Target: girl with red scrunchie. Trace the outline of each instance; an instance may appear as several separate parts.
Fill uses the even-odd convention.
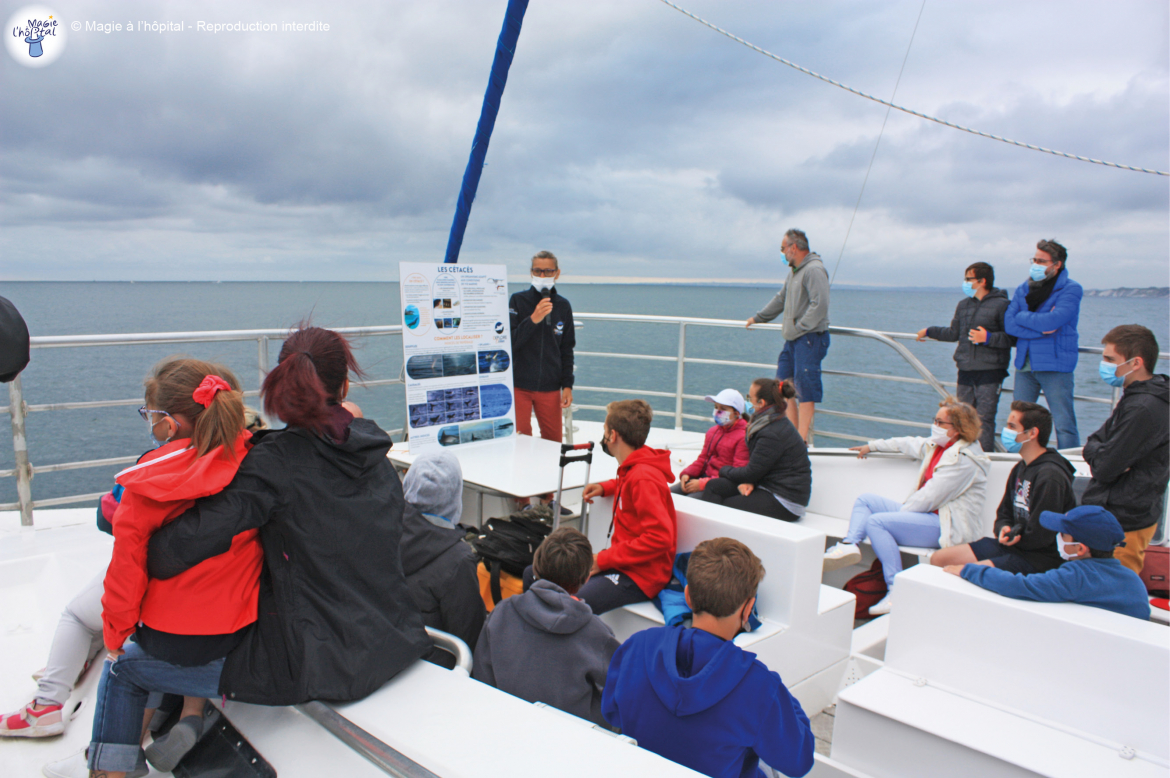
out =
[[[224,366],[186,357],[162,362],[145,381],[145,406],[140,412],[148,423],[150,437],[161,445],[115,477],[124,490],[113,520],[114,550],[104,583],[102,632],[114,673],[123,662],[167,662],[182,672],[220,663],[256,619],[263,551],[255,528],[236,535],[229,550],[167,580],[149,579],[145,563],[150,535],[193,505],[196,499],[218,493],[231,482],[250,446],[251,433],[245,430],[243,397],[238,379]],[[169,772],[201,735],[204,698],[187,697],[180,722],[167,735],[146,749],[145,755],[159,771]],[[102,717],[105,684],[112,667],[107,664],[100,687],[97,716]]]

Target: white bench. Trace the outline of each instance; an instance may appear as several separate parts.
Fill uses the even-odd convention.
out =
[[[831,760],[864,775],[932,776],[945,774],[1013,776],[1165,776],[1170,766],[1170,629],[1148,622],[1083,605],[1035,603],[1002,597],[934,568],[918,565],[899,576],[883,667],[839,692]]]
[[[701,541],[717,537],[732,537],[746,544],[763,562],[767,574],[758,591],[757,607],[763,625],[755,632],[738,636],[734,642],[757,655],[772,670],[776,671],[811,716],[829,704],[838,687],[849,653],[855,601],[851,594],[821,584],[825,535],[810,529],[682,496],[673,496],[678,522],[678,552],[691,551]],[[663,623],[662,615],[652,603],[641,603],[605,614],[602,618],[611,626],[620,641],[634,633]],[[608,546],[607,532],[612,516],[612,498],[594,500],[589,529],[595,551]]]

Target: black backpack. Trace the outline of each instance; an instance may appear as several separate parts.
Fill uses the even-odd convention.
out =
[[[522,577],[525,569],[533,563],[535,550],[551,531],[551,510],[544,505],[515,513],[506,518],[490,518],[479,530],[480,534],[470,539],[471,545],[489,571],[492,597],[497,604],[503,599],[499,582],[500,570],[518,578]]]

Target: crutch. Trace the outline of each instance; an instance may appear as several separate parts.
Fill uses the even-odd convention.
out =
[[[587,465],[585,480],[588,485],[594,445],[593,441],[576,445],[568,444],[561,444],[561,454],[559,462],[560,472],[560,479],[556,495],[552,505],[554,530],[559,527],[561,516],[560,509],[563,490],[564,471],[567,464],[584,461]],[[580,530],[587,535],[589,505],[583,498]],[[569,455],[573,451],[583,451],[584,453]]]

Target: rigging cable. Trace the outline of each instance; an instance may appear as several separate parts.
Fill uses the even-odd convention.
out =
[[[839,255],[830,280],[830,288],[835,281],[835,277],[839,268],[849,236],[864,193],[869,176],[892,108],[887,105],[887,110],[866,171],[856,204],[848,225]],[[921,17],[927,0],[923,0],[908,45],[891,97],[891,101],[895,98]]]
[[[803,67],[759,47],[711,23],[668,0],[659,0],[663,3],[698,22],[712,30],[778,62],[815,78],[864,98],[914,116],[968,133],[1024,148],[1074,160],[1120,169],[1163,176],[1170,176],[1170,172],[1144,168],[1095,159],[1025,143],[953,123],[939,118],[928,115],[863,92]]]

